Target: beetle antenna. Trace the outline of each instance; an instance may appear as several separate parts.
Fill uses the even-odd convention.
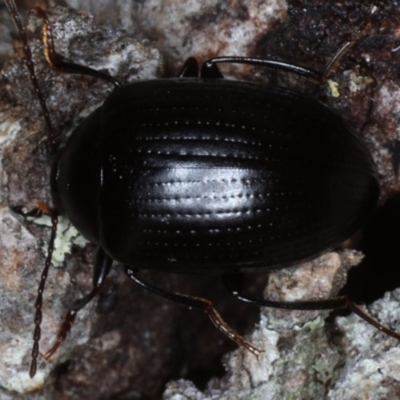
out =
[[[37,297],[35,303],[35,307],[36,311],[34,321],[35,326],[34,330],[33,339],[34,343],[32,349],[31,357],[32,357],[29,374],[32,379],[35,376],[37,368],[37,360],[39,353],[39,345],[41,334],[42,311],[43,295],[44,290],[46,281],[48,274],[49,268],[51,264],[52,256],[54,249],[54,244],[57,230],[58,218],[58,212],[53,209],[49,210],[51,218],[52,225],[51,232],[45,264],[44,268],[42,272],[38,289],[37,293]]]
[[[20,40],[23,46],[23,51],[25,55],[25,61],[35,92],[40,104],[48,130],[48,145],[49,151],[53,154],[55,154],[57,150],[57,142],[55,132],[52,125],[48,108],[41,90],[38,81],[35,71],[31,50],[28,42],[27,35],[20,18],[14,0],[5,0],[8,9],[11,17],[17,29]]]

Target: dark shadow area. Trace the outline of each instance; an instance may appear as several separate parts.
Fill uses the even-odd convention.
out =
[[[365,255],[363,262],[358,266],[349,270],[347,283],[343,290],[343,292],[348,294],[353,300],[368,304],[382,297],[385,292],[393,290],[400,287],[400,262],[399,258],[400,240],[400,193],[388,199],[384,205],[378,208],[364,229],[364,237],[361,249]]]

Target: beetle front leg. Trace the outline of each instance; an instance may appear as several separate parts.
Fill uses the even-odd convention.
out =
[[[106,255],[102,248],[99,247],[96,255],[96,259],[94,267],[93,280],[93,287],[90,293],[80,299],[76,300],[68,311],[60,327],[54,344],[43,356],[48,361],[65,339],[70,330],[73,323],[76,317],[77,312],[90,302],[99,292],[102,287],[104,286],[105,280],[110,270],[113,260],[113,259]],[[33,366],[33,361],[37,361],[33,359],[32,364]],[[31,371],[32,373],[32,366]]]
[[[36,13],[43,20],[42,37],[44,48],[44,55],[49,65],[60,72],[64,73],[88,75],[97,78],[102,79],[114,85],[114,87],[119,87],[123,85],[117,79],[105,73],[96,70],[87,66],[65,61],[56,51],[53,38],[52,29],[46,13],[41,7],[35,7],[32,11]]]
[[[324,82],[343,56],[355,45],[370,23],[372,18],[378,10],[378,7],[372,4],[366,16],[358,28],[347,42],[344,43],[334,54],[325,66],[322,72],[315,71],[309,68],[301,67],[294,64],[268,59],[234,56],[214,57],[204,62],[201,67],[200,78],[222,78],[223,76],[218,67],[217,64],[223,63],[234,64],[242,64],[255,66],[290,72],[302,76],[313,79],[319,82]]]
[[[231,340],[235,342],[240,346],[245,348],[257,357],[261,352],[261,351],[246,341],[243,337],[224,321],[221,316],[213,306],[211,301],[207,299],[195,296],[191,296],[174,292],[169,292],[140,279],[137,275],[137,270],[129,266],[125,266],[125,272],[135,283],[147,290],[168,299],[190,308],[196,308],[202,310],[208,317],[217,329],[218,329]]]

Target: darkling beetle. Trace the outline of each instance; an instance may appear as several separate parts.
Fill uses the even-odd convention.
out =
[[[137,284],[168,299],[204,311],[215,325],[227,336],[256,355],[260,352],[245,340],[225,322],[207,299],[166,291],[140,279],[137,274],[141,268],[189,274],[217,274],[222,276],[229,292],[235,297],[251,304],[292,309],[331,309],[348,307],[378,328],[399,339],[399,335],[374,321],[346,296],[317,301],[281,302],[244,297],[236,285],[238,273],[283,268],[312,258],[337,246],[359,229],[378,202],[379,187],[373,161],[365,146],[337,114],[304,93],[277,86],[223,79],[217,63],[238,63],[282,70],[322,82],[333,66],[356,41],[376,10],[373,6],[355,35],[337,51],[322,73],[294,65],[271,60],[240,57],[219,57],[208,60],[199,68],[195,58],[188,58],[177,78],[137,82],[122,86],[117,79],[87,67],[66,62],[55,52],[51,29],[46,13],[38,7],[34,10],[43,20],[43,41],[45,56],[51,67],[64,72],[85,74],[107,80],[115,86],[115,91],[73,133],[64,147],[60,148],[44,98],[39,88],[26,35],[13,0],[5,0],[12,18],[18,29],[31,79],[41,105],[48,129],[48,146],[55,159],[51,176],[53,207],[49,210],[52,220],[52,231],[48,252],[37,294],[34,339],[30,377],[35,376],[39,351],[42,298],[53,251],[58,214],[65,214],[82,235],[98,246],[91,292],[71,306],[60,328],[55,344],[44,356],[48,360],[66,337],[78,311],[96,296],[103,286],[114,260],[125,265],[125,272]]]

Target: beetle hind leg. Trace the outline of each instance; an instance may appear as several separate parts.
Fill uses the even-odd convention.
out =
[[[195,296],[191,296],[174,292],[170,292],[144,281],[138,277],[138,273],[136,269],[125,265],[125,272],[131,280],[132,280],[137,284],[147,290],[165,298],[190,308],[194,308],[202,310],[208,317],[217,329],[218,329],[231,340],[235,342],[240,346],[245,348],[257,357],[262,352],[246,341],[242,336],[226,323],[214,307],[211,301],[207,299]]]
[[[222,277],[224,283],[228,291],[232,296],[241,301],[255,306],[277,308],[295,310],[327,310],[342,309],[346,308],[352,311],[371,325],[378,329],[380,331],[400,341],[400,334],[383,325],[368,314],[357,304],[346,295],[338,296],[330,299],[303,301],[277,301],[266,299],[256,299],[251,297],[247,297],[241,294],[241,273],[235,273],[233,274],[224,274]]]
[[[232,296],[241,301],[256,306],[276,308],[298,310],[323,310],[347,308],[349,300],[348,300],[347,296],[340,296],[328,299],[304,301],[278,301],[266,299],[259,299],[245,296],[241,293],[242,289],[242,274],[238,273],[233,273],[229,274],[224,274],[222,277],[224,283],[227,290]]]

